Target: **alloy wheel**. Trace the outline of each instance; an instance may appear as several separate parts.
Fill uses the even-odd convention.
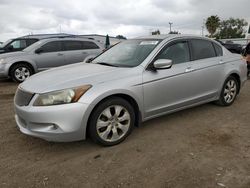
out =
[[[130,127],[131,117],[127,109],[124,107],[120,105],[113,105],[115,106],[110,106],[103,110],[103,111],[98,118],[96,125],[97,132],[100,138],[105,141],[108,142],[114,142],[120,140],[128,131]]]
[[[225,86],[224,93],[224,98],[225,102],[229,104],[230,103],[234,100],[237,94],[237,85],[235,81],[235,80],[230,79],[230,81],[229,79]]]
[[[21,82],[28,78],[28,76],[29,78],[31,74],[29,69],[25,67],[19,67],[15,70],[14,74],[17,80]]]

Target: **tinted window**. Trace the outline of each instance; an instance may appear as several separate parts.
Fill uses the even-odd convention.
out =
[[[26,48],[26,41],[24,40],[16,40],[14,41],[8,45],[8,47],[12,46],[14,50],[15,49],[22,49]]]
[[[50,42],[41,47],[41,48],[43,51],[44,52],[54,52],[61,51],[62,50],[61,46],[61,42],[59,41],[53,41],[55,42]]]
[[[168,59],[172,60],[174,64],[176,64],[190,61],[190,57],[188,43],[186,42],[179,42],[174,44],[173,44],[165,49],[161,52],[160,53],[157,57],[157,59]]]
[[[212,42],[206,40],[202,40],[198,39],[197,40],[193,40],[191,41],[192,47],[193,56],[193,60],[196,60],[208,58],[215,57],[216,55],[214,48],[212,44]]]
[[[64,41],[63,44],[64,42],[64,46],[65,50],[81,50],[82,49],[82,45],[80,41]]]
[[[99,49],[99,47],[93,42],[88,41],[84,41],[83,43],[82,41],[83,47],[83,49]]]
[[[213,43],[216,53],[217,56],[223,56],[223,51],[221,47],[215,43]]]
[[[26,40],[26,42],[27,46],[29,46],[34,43],[38,41],[38,39],[30,39]]]

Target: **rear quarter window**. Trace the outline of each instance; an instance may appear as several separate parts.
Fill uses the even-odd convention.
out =
[[[223,56],[223,52],[222,47],[215,43],[213,43],[214,49],[215,47],[216,55],[219,56]]]
[[[216,57],[216,54],[215,49],[211,41],[199,39],[192,39],[191,42],[191,46],[193,58],[193,60],[196,60],[209,58]]]
[[[95,42],[88,41],[84,41],[82,42],[83,48],[84,49],[99,49],[99,46],[94,43]]]

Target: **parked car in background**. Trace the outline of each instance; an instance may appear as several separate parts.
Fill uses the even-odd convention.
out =
[[[103,50],[102,46],[97,42],[93,40],[86,39],[73,37],[55,38],[43,39],[37,42],[23,50],[23,51],[4,54],[0,54],[0,77],[11,77],[14,81],[18,82],[22,82],[30,76],[35,73],[55,67],[76,63],[81,62],[89,55],[95,56],[101,53]]]
[[[85,139],[87,135],[97,143],[108,146],[120,143],[130,134],[134,126],[144,121],[166,114],[212,101],[216,101],[219,105],[228,106],[233,103],[247,78],[247,66],[240,56],[233,54],[213,40],[201,37],[180,35],[154,35],[156,36],[143,37],[122,42],[114,46],[97,57],[89,63],[83,63],[54,69],[37,74],[28,79],[18,87],[15,97],[15,118],[20,131],[25,134],[51,141],[73,141]]]
[[[7,41],[0,46],[0,54],[3,53],[7,53],[11,52],[20,51],[31,45],[36,42],[42,39],[48,38],[59,37],[65,37],[72,36],[74,35],[59,33],[61,34],[47,34],[29,35],[13,39],[11,39]]]
[[[231,52],[234,53],[241,54],[243,50],[243,46],[241,44],[237,44],[232,41],[228,40],[230,41],[223,42],[219,40],[216,40],[220,43]]]

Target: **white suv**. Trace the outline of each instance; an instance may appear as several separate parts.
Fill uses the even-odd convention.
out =
[[[62,38],[50,38],[41,40],[33,44],[27,48],[22,51],[18,52],[9,53],[0,55],[0,77],[11,77],[14,81],[18,82],[22,82],[31,75],[40,71],[55,67],[76,63],[81,62],[88,56],[96,56],[101,53],[103,49],[102,45],[95,41],[87,39],[71,37],[64,37]]]

